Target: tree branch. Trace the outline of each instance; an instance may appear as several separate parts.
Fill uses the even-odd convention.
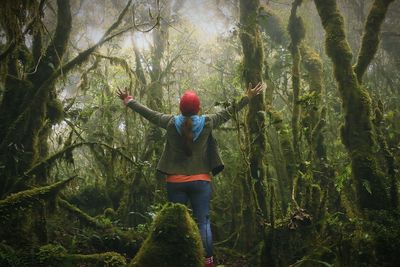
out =
[[[372,6],[367,19],[365,26],[363,38],[356,65],[354,66],[354,70],[357,76],[358,81],[361,85],[362,81],[362,78],[368,66],[371,62],[377,52],[380,40],[380,29],[382,24],[384,20],[389,6],[394,0],[375,0]]]
[[[31,189],[22,191],[15,194],[13,194],[2,200],[0,200],[0,213],[2,218],[8,218],[12,212],[14,212],[18,209],[22,209],[28,207],[32,207],[34,203],[43,200],[47,199],[54,196],[72,180],[76,178],[76,175],[65,180],[55,183],[51,185]]]
[[[102,229],[111,228],[111,225],[103,224],[98,221],[80,209],[73,205],[67,201],[59,197],[57,200],[59,205],[70,213],[71,213],[76,216],[79,220],[89,226],[96,228]]]
[[[117,21],[119,23],[114,23],[106,32],[100,40],[96,44],[89,48],[79,54],[65,65],[60,67],[51,74],[49,78],[42,83],[41,84],[35,93],[33,97],[29,99],[29,103],[25,104],[26,108],[24,110],[12,124],[8,129],[7,133],[0,145],[0,150],[3,150],[7,145],[11,143],[15,135],[15,129],[23,129],[25,124],[29,117],[30,116],[26,116],[31,113],[34,107],[33,103],[40,101],[43,97],[49,90],[54,82],[63,74],[67,73],[77,66],[81,64],[88,59],[91,54],[100,46],[106,42],[117,36],[126,32],[134,27],[134,26],[124,29],[112,35],[107,37],[107,34],[111,32],[116,28],[117,28],[122,19],[119,18],[125,14],[126,14],[127,10],[131,3],[131,0],[130,0],[127,5],[121,13]]]

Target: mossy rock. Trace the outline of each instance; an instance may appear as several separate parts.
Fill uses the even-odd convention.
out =
[[[157,216],[152,226],[151,232],[145,241],[143,245],[135,257],[130,264],[131,267],[168,267],[172,266],[179,267],[198,267],[203,266],[204,262],[203,248],[199,232],[196,224],[190,215],[185,205],[168,203],[164,206]]]

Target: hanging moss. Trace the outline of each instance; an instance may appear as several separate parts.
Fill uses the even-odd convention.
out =
[[[305,36],[305,26],[303,21],[302,18],[296,15],[298,7],[302,4],[302,0],[295,0],[292,5],[292,7],[291,14],[289,19],[288,30],[291,41],[291,47],[295,48],[296,47],[297,47],[304,38]]]
[[[133,267],[168,267],[172,266],[179,267],[198,267],[203,266],[204,260],[202,244],[196,223],[190,216],[186,207],[180,204],[172,204],[170,203],[165,205],[156,218],[152,226],[152,231],[137,254],[130,264]]]
[[[288,38],[287,33],[283,25],[283,23],[280,16],[267,6],[263,7],[260,7],[259,12],[259,18],[258,22],[262,30],[270,37],[272,42],[276,44],[285,46],[288,42]]]

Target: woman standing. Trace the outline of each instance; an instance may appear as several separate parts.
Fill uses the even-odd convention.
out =
[[[205,252],[205,267],[214,267],[211,226],[209,215],[209,210],[211,195],[211,174],[216,175],[224,169],[218,150],[216,142],[211,131],[229,120],[234,112],[240,110],[249,103],[249,99],[261,93],[264,88],[263,84],[259,83],[253,89],[251,83],[245,94],[238,103],[215,114],[205,115],[198,115],[200,108],[200,100],[194,91],[186,91],[180,99],[179,107],[182,114],[175,116],[156,112],[139,103],[125,91],[118,90],[118,97],[123,100],[124,104],[151,122],[167,130],[165,147],[157,166],[157,170],[166,175],[168,201],[175,203],[187,204],[191,203],[194,218],[199,228]]]

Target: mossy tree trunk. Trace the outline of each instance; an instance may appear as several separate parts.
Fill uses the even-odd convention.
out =
[[[301,18],[296,15],[297,9],[301,4],[303,0],[295,0],[292,4],[291,14],[289,19],[288,30],[291,40],[289,47],[292,57],[293,64],[292,65],[292,85],[293,89],[292,102],[292,126],[293,144],[295,155],[298,160],[301,158],[300,151],[300,140],[299,125],[301,110],[299,99],[300,93],[300,65],[301,59],[299,46],[301,42],[304,38],[305,30],[303,22]]]
[[[48,183],[49,165],[39,163],[48,156],[48,138],[51,132],[51,126],[59,122],[63,117],[64,110],[62,104],[57,98],[55,83],[60,76],[64,75],[86,60],[95,49],[112,38],[124,32],[112,32],[117,28],[131,3],[129,2],[116,21],[106,32],[99,42],[85,50],[67,63],[63,64],[65,53],[67,49],[72,25],[72,18],[69,0],[57,0],[57,21],[54,34],[49,39],[48,47],[43,47],[45,37],[42,33],[43,21],[43,11],[46,1],[6,1],[5,7],[1,9],[2,21],[1,27],[5,30],[7,41],[12,48],[3,53],[1,65],[5,70],[5,89],[1,99],[0,108],[0,166],[4,166],[0,175],[0,198],[5,198],[13,192],[21,191],[31,186],[43,186]],[[47,243],[46,215],[47,211],[45,201],[40,201],[31,206],[35,209],[32,214],[20,212],[15,214],[15,220],[20,222],[16,224],[11,224],[13,228],[8,231],[22,232],[24,228],[29,229],[41,243]],[[27,48],[26,43],[27,38],[32,38],[32,46]],[[54,198],[48,202],[54,205]],[[31,215],[32,220],[25,220]]]
[[[289,46],[290,52],[292,56],[292,88],[293,92],[292,97],[292,117],[291,124],[292,128],[293,148],[297,167],[301,169],[302,164],[302,156],[300,151],[301,139],[299,126],[301,113],[300,98],[300,65],[301,59],[299,46],[305,35],[305,30],[303,20],[296,15],[298,7],[302,4],[302,0],[296,0],[292,3],[292,7],[288,25],[288,31],[290,36],[291,42]],[[294,178],[295,182],[294,189],[296,193],[293,200],[296,202],[301,202],[305,191],[306,190],[303,178],[298,171]],[[305,169],[302,169],[302,173],[304,173]]]
[[[334,171],[327,158],[327,150],[323,133],[326,122],[326,109],[323,105],[322,101],[323,93],[323,83],[322,79],[323,75],[323,70],[322,61],[318,53],[312,48],[305,44],[301,44],[300,51],[302,58],[302,64],[308,76],[309,91],[310,99],[305,103],[304,114],[302,121],[302,124],[305,130],[305,136],[310,149],[310,153],[308,159],[311,162],[313,181],[320,185],[324,193],[329,199],[327,202],[330,210],[336,210],[339,206],[339,197],[334,185]]]
[[[5,80],[6,89],[0,105],[1,118],[0,137],[3,141],[0,152],[2,162],[7,166],[5,176],[1,178],[3,182],[11,181],[18,177],[40,159],[45,158],[48,154],[47,139],[49,135],[51,124],[58,122],[63,113],[62,106],[55,96],[54,83],[49,83],[36,102],[32,100],[38,89],[60,64],[67,47],[72,24],[72,20],[69,1],[58,0],[57,5],[57,23],[54,35],[46,49],[42,51],[42,31],[38,21],[34,28],[32,52],[25,45],[22,24],[19,29],[16,24],[12,25],[13,30],[20,31],[21,40],[16,45],[17,51],[23,51],[24,65],[21,70],[19,65],[20,55],[12,53],[7,57],[9,74]],[[43,202],[39,202],[36,206],[37,211],[34,216],[35,226],[34,226],[39,242],[47,243],[46,216],[46,208]],[[47,183],[48,172],[47,168],[41,168],[36,174],[35,184],[43,185]],[[11,128],[15,121],[19,120],[21,116],[25,116],[23,127],[19,128]],[[32,106],[33,112],[22,114],[28,105]],[[13,189],[5,185],[1,194],[7,194],[7,190]],[[40,14],[43,10],[36,10],[36,16]],[[37,8],[43,8],[40,4]]]
[[[57,1],[58,11],[56,31],[50,43],[41,56],[38,56],[42,42],[40,28],[36,29],[33,41],[33,51],[29,50],[22,41],[16,45],[17,50],[24,51],[25,63],[22,69],[17,66],[21,55],[12,52],[6,59],[8,63],[8,75],[5,82],[5,91],[0,106],[1,118],[0,122],[1,160],[7,167],[1,182],[5,183],[11,177],[19,176],[41,158],[47,155],[47,145],[42,142],[41,138],[47,141],[49,123],[55,123],[62,115],[62,105],[55,99],[54,90],[54,82],[47,85],[40,93],[36,101],[32,101],[33,97],[48,78],[60,64],[67,45],[72,20],[70,10],[69,1]],[[37,183],[42,184],[46,183],[46,170],[41,170]],[[17,119],[25,122],[17,128],[12,128]],[[23,113],[27,106],[31,107],[36,112]],[[3,187],[2,196],[10,189],[7,185]],[[41,60],[37,62],[32,59],[41,57]]]
[[[156,9],[161,10],[161,14],[160,15],[163,19],[159,21],[159,25],[152,32],[153,42],[151,60],[151,69],[150,76],[151,80],[148,88],[147,99],[148,106],[152,109],[162,111],[163,109],[163,65],[164,55],[167,50],[169,34],[169,26],[167,22],[170,18],[171,12],[171,1],[157,1],[156,5]],[[162,132],[160,128],[150,124],[149,133],[146,138],[146,142],[148,145],[145,153],[149,158],[154,152],[157,156],[161,154],[162,144]]]
[[[250,186],[254,183],[254,188],[250,187],[255,193],[256,208],[259,209],[266,217],[266,195],[264,187],[264,182],[266,177],[265,158],[266,141],[265,132],[265,117],[263,113],[265,106],[263,95],[259,95],[250,100],[249,109],[247,116],[247,126],[249,130],[249,140],[250,148],[249,159],[250,175],[247,182]],[[244,57],[243,58],[243,67],[244,71],[243,76],[246,87],[250,82],[253,86],[262,81],[263,69],[263,51],[262,40],[257,20],[259,7],[259,0],[240,0],[240,23],[241,25],[240,38],[242,45]],[[252,233],[248,233],[248,248],[254,244]],[[255,222],[248,221],[244,223],[250,223],[254,224]],[[243,194],[252,194],[250,191]],[[252,217],[244,217],[245,220]]]
[[[338,10],[336,0],[314,0],[316,6],[324,28],[326,32],[326,50],[334,65],[334,74],[337,81],[345,116],[345,122],[341,130],[342,140],[349,154],[351,161],[353,180],[356,189],[358,206],[362,209],[390,209],[391,205],[389,200],[388,183],[384,168],[379,163],[379,156],[377,150],[378,142],[372,119],[371,100],[367,90],[360,85],[360,80],[367,67],[375,54],[379,39],[375,37],[380,31],[380,27],[389,5],[393,0],[375,0],[368,17],[362,45],[356,66],[352,68],[352,54],[344,30],[343,18]]]
[[[276,185],[272,178],[268,176],[269,198],[269,217],[272,225],[274,218],[273,214],[274,203],[273,196],[277,195],[277,198],[280,202],[280,207],[283,215],[285,214],[289,206],[292,189],[292,173],[290,168],[287,167],[290,165],[295,165],[294,160],[294,156],[290,136],[285,134],[289,131],[284,128],[282,121],[281,114],[272,106],[274,88],[274,84],[270,80],[268,63],[264,58],[264,81],[266,82],[268,90],[265,95],[266,109],[266,114],[268,114],[269,120],[269,125],[273,125],[273,127],[268,127],[266,133],[267,141],[273,157],[273,165],[277,175]],[[278,194],[273,193],[277,190]]]
[[[23,16],[33,17],[37,19],[41,18],[40,11],[34,13],[18,0],[10,5],[5,7],[12,11],[5,10],[5,14],[12,14],[5,18],[16,23],[9,23],[13,33],[6,37],[11,42],[18,42],[15,46],[13,53],[8,53],[3,63],[7,67],[6,71],[5,90],[0,103],[0,164],[7,166],[6,171],[1,173],[1,197],[7,194],[12,190],[17,191],[21,188],[13,188],[13,183],[16,178],[23,175],[26,170],[39,161],[41,156],[47,154],[47,145],[40,141],[46,142],[45,136],[49,135],[49,127],[63,119],[63,107],[55,92],[55,83],[60,76],[65,75],[77,66],[87,60],[92,53],[101,45],[130,29],[116,31],[131,4],[130,0],[117,19],[107,30],[97,43],[80,53],[66,64],[62,64],[64,54],[67,47],[72,22],[69,1],[57,0],[58,10],[56,30],[47,48],[41,50],[42,42],[42,35],[36,32],[40,26],[42,22],[37,22],[39,26],[33,27],[34,37],[31,50],[26,47],[24,38],[30,31],[24,29],[26,21],[19,21]],[[46,178],[38,178],[42,181],[29,181],[35,183],[42,183]],[[14,32],[18,32],[22,37],[16,38]],[[11,10],[18,10],[21,14],[16,14]],[[32,62],[33,58],[41,58],[36,62]],[[41,174],[45,169],[36,171]],[[23,6],[27,9],[19,9]]]
[[[264,68],[264,78],[268,86],[268,90],[265,95],[266,105],[266,114],[268,115],[270,122],[274,127],[267,130],[267,137],[271,152],[273,154],[274,166],[278,176],[278,190],[277,199],[281,201],[281,208],[284,214],[285,214],[290,202],[294,177],[296,173],[296,159],[292,143],[293,139],[286,124],[284,122],[281,114],[276,110],[272,104],[274,88],[274,83],[271,82],[269,75],[268,65],[265,59]],[[262,7],[260,10],[259,18],[258,22],[261,28],[270,38],[272,42],[279,46],[286,47],[288,46],[288,42],[285,28],[283,26],[280,17],[267,7]]]

